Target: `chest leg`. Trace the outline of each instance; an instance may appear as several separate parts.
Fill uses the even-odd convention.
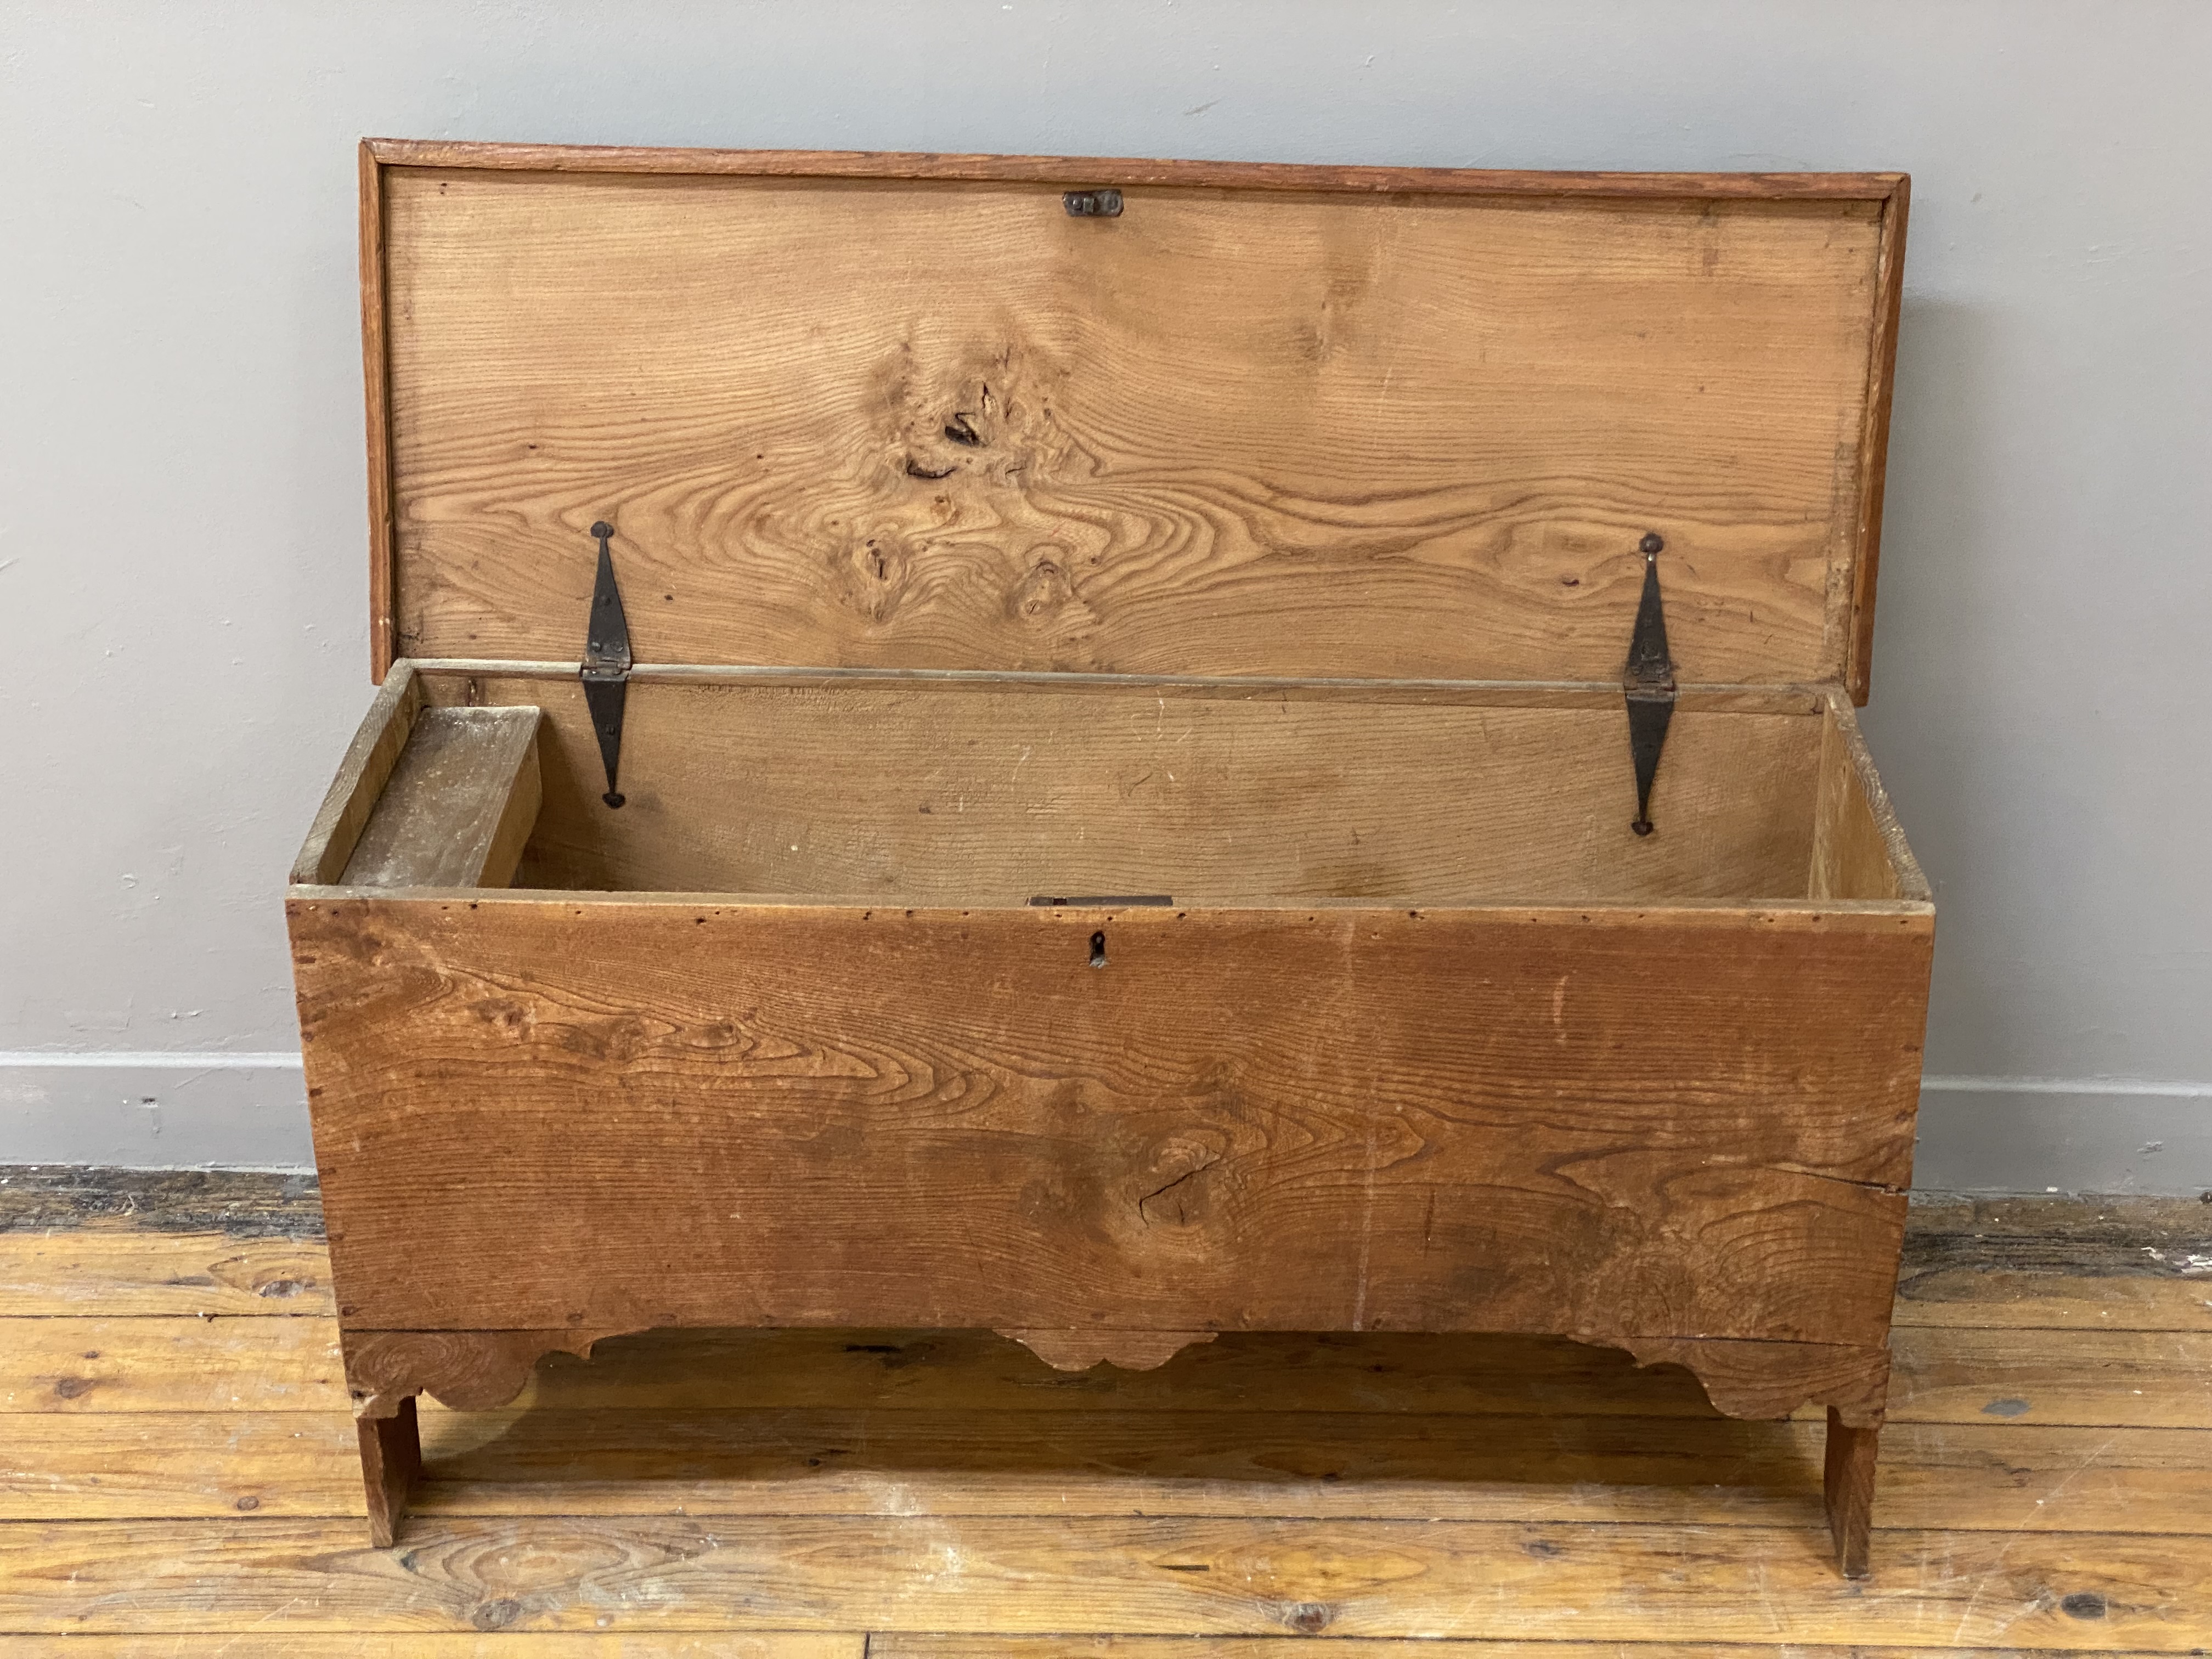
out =
[[[1826,1513],[1841,1571],[1847,1578],[1860,1579],[1869,1576],[1872,1501],[1876,1470],[1879,1427],[1847,1427],[1835,1407],[1828,1407],[1824,1487]]]
[[[422,1460],[416,1397],[404,1397],[394,1415],[381,1418],[361,1417],[356,1419],[371,1538],[374,1547],[391,1547],[411,1489],[421,1471]]]

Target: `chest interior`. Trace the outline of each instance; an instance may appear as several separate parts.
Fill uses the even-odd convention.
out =
[[[408,695],[391,707],[392,769],[362,816],[360,840],[322,878],[353,886],[500,884],[556,890],[692,892],[926,906],[1002,906],[1091,897],[1222,903],[1894,900],[1916,883],[1888,842],[1849,710],[1815,693],[1693,697],[1675,712],[1652,802],[1653,834],[1638,836],[1622,702],[1598,693],[1319,691],[1308,688],[642,681],[629,688],[622,809],[605,807],[601,762],[580,687],[574,678],[408,671]],[[538,799],[500,869],[453,863],[477,825],[496,824],[517,790],[516,733],[535,733],[529,787]]]

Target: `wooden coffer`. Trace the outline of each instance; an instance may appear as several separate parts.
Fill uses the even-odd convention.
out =
[[[419,1465],[413,1396],[474,1408],[511,1399],[541,1353],[653,1327],[984,1328],[1058,1365],[1145,1364],[1229,1331],[1550,1333],[1690,1368],[1722,1413],[1761,1418],[1827,1407],[1827,1513],[1844,1571],[1863,1573],[1924,1024],[1934,908],[1860,739],[1907,190],[1902,175],[1559,174],[963,156],[602,150],[373,141],[363,147],[362,220],[377,696],[293,870],[288,903],[313,1130],[375,1537],[389,1542]]]

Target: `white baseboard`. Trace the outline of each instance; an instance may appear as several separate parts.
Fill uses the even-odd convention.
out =
[[[217,1167],[293,1170],[313,1166],[302,1076],[297,1054],[106,1053],[71,1054],[0,1051],[0,1164],[61,1164],[145,1169]],[[1978,1193],[2062,1192],[2185,1196],[2212,1189],[2212,1085],[2120,1080],[1930,1077],[1923,1080],[1915,1182],[1923,1189]]]
[[[2212,1084],[2112,1079],[2026,1079],[1930,1076],[1922,1082],[1914,1184],[1921,1189],[2001,1194],[2058,1192],[2191,1197],[2212,1188]]]
[[[313,1167],[301,1059],[296,1053],[112,1052],[74,1054],[0,1051],[0,1164],[59,1164],[141,1169],[219,1167],[295,1170]]]

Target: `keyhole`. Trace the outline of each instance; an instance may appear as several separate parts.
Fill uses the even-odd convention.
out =
[[[1091,939],[1091,949],[1090,965],[1096,969],[1102,969],[1107,965],[1104,932],[1101,931],[1094,932]]]

